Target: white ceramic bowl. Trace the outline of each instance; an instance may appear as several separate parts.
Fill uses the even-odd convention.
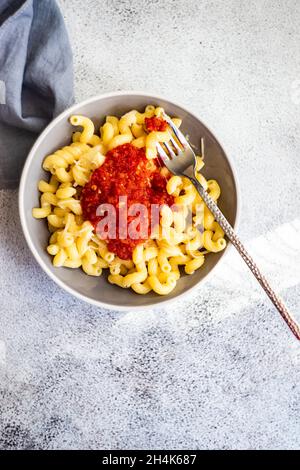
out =
[[[24,166],[19,189],[19,208],[22,227],[29,247],[37,261],[47,274],[60,286],[70,293],[83,300],[95,305],[116,310],[127,310],[153,308],[178,299],[187,294],[211,274],[228,249],[218,254],[209,254],[203,267],[190,276],[182,276],[173,292],[167,296],[163,297],[153,293],[141,296],[128,289],[122,289],[114,285],[109,284],[104,274],[99,278],[88,276],[80,269],[54,268],[51,262],[51,258],[46,251],[49,234],[45,221],[34,219],[31,214],[32,208],[39,205],[39,193],[36,185],[40,179],[49,176],[42,170],[42,162],[45,156],[51,153],[61,146],[68,145],[73,129],[68,120],[72,114],[82,114],[90,117],[98,128],[106,115],[121,115],[132,109],[144,110],[146,105],[151,104],[163,107],[170,116],[177,116],[183,119],[182,131],[190,136],[190,141],[195,145],[200,145],[200,137],[205,137],[206,147],[206,155],[204,173],[208,178],[216,178],[220,185],[222,190],[219,206],[233,226],[237,226],[239,193],[234,166],[213,134],[195,115],[183,107],[167,99],[149,94],[137,92],[116,92],[97,96],[75,105],[68,109],[51,122],[38,138],[31,150]]]

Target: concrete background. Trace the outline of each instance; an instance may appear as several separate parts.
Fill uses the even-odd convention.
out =
[[[299,345],[233,250],[208,283],[200,287],[194,300],[188,299],[167,309],[144,313],[120,313],[103,311],[78,301],[57,287],[35,263],[25,243],[19,224],[16,191],[1,191],[0,196],[0,258],[1,262],[0,331],[0,448],[67,448],[214,449],[296,449],[300,446]],[[300,148],[300,3],[296,0],[213,1],[171,0],[73,1],[59,0],[66,21],[74,51],[76,99],[80,100],[102,92],[129,89],[152,91],[178,101],[199,114],[207,125],[212,128],[236,163],[243,199],[240,234],[300,322],[300,216],[299,212]]]

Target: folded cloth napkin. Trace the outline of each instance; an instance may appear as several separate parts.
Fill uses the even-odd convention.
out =
[[[60,113],[73,102],[73,79],[72,54],[63,18],[55,0],[0,0],[0,189],[11,188],[17,186],[24,161],[30,148],[40,132],[53,118]]]

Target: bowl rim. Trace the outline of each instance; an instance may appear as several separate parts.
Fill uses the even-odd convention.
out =
[[[111,98],[121,96],[142,96],[154,101],[159,100],[166,101],[175,106],[179,107],[188,114],[192,116],[201,123],[212,135],[224,153],[227,159],[232,172],[236,191],[236,215],[233,227],[236,232],[240,222],[240,217],[241,195],[239,182],[235,165],[232,158],[228,155],[223,146],[215,136],[215,133],[200,119],[198,115],[188,109],[183,105],[171,99],[152,93],[140,91],[129,90],[127,91],[117,91],[99,94],[75,104],[65,110],[50,122],[38,137],[29,151],[22,170],[19,187],[18,203],[21,226],[28,246],[35,259],[44,271],[57,285],[70,294],[81,300],[93,305],[112,311],[137,311],[152,310],[164,307],[173,303],[192,293],[201,284],[207,282],[214,271],[226,257],[233,246],[229,241],[221,258],[209,272],[200,280],[195,285],[188,288],[182,293],[168,300],[168,296],[162,296],[158,303],[141,306],[117,306],[110,303],[92,299],[80,293],[67,285],[55,275],[41,258],[38,250],[33,243],[31,237],[27,224],[24,207],[25,182],[29,173],[29,169],[35,154],[36,150],[51,129],[60,121],[79,108],[89,104],[100,99]]]

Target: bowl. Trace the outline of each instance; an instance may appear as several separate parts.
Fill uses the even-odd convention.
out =
[[[49,234],[46,222],[32,218],[32,208],[39,206],[39,192],[37,188],[38,181],[42,178],[50,176],[42,168],[43,159],[58,148],[69,144],[71,135],[74,130],[68,119],[73,114],[82,114],[90,117],[98,128],[106,115],[121,115],[132,109],[143,110],[147,104],[162,106],[168,114],[182,118],[182,129],[184,133],[189,135],[191,143],[199,147],[201,137],[205,138],[206,146],[204,175],[210,178],[214,178],[219,182],[222,192],[219,202],[219,206],[232,225],[237,228],[239,195],[237,179],[233,163],[225,153],[222,147],[211,131],[205,126],[197,116],[182,106],[168,99],[153,95],[140,92],[116,92],[97,96],[75,105],[65,111],[50,123],[37,139],[28,156],[23,169],[19,191],[19,209],[22,228],[30,250],[41,267],[59,286],[80,299],[101,307],[116,310],[133,310],[160,307],[179,299],[188,294],[209,276],[224,257],[228,247],[223,252],[216,254],[209,254],[203,267],[190,276],[186,275],[182,276],[173,292],[166,296],[160,296],[152,292],[146,295],[139,295],[128,289],[122,289],[117,286],[109,284],[105,275],[98,277],[87,276],[81,269],[56,268],[52,265],[51,257],[46,250]]]

